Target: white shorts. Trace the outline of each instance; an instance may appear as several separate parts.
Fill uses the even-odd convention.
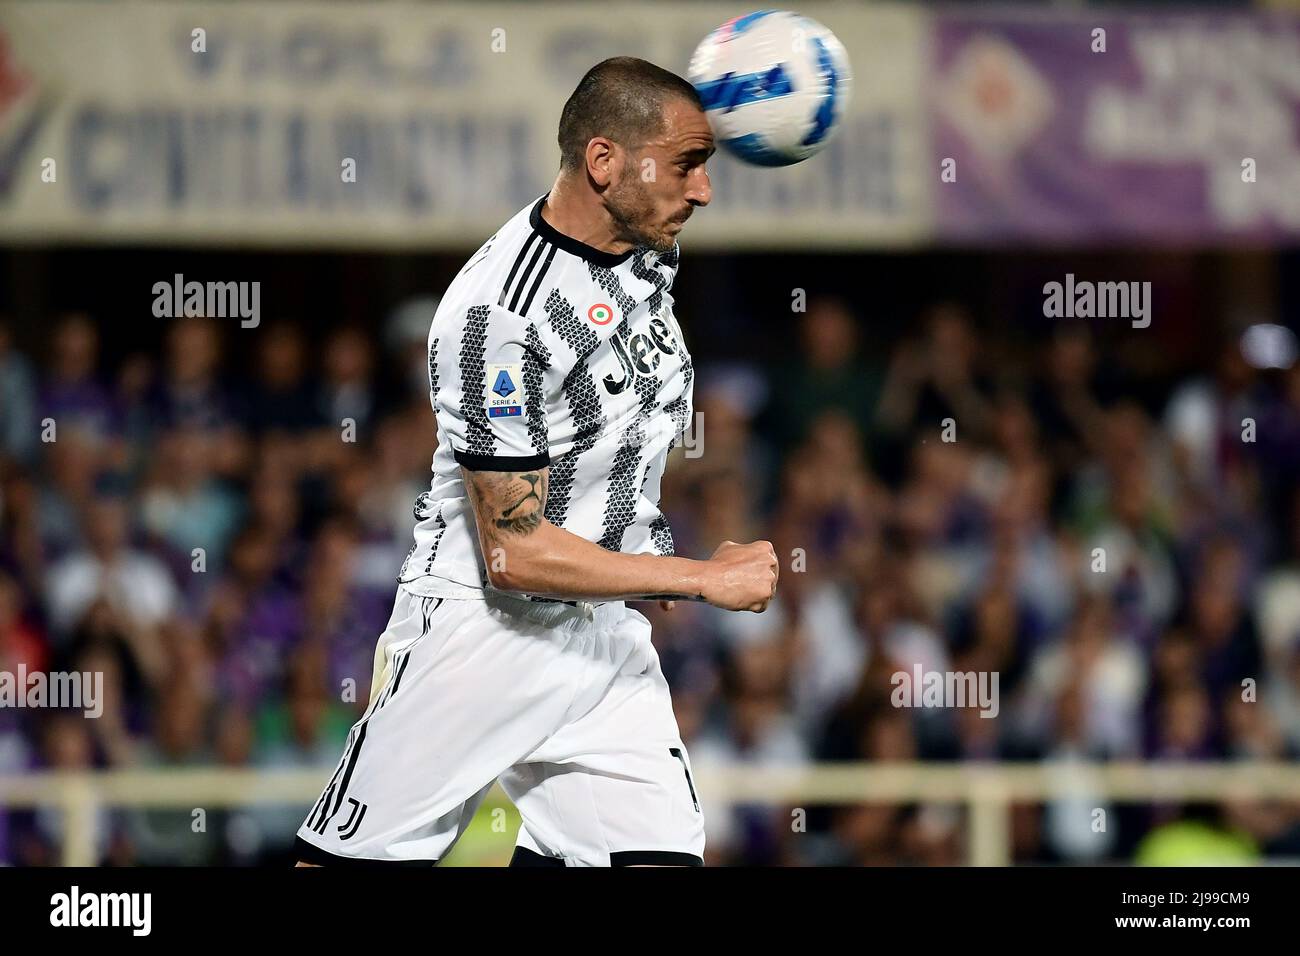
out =
[[[590,866],[650,864],[703,865],[704,827],[691,771],[646,617],[621,602],[591,604],[541,603],[492,592],[482,599],[424,598],[399,587],[392,616],[377,645],[370,703],[350,732],[342,759],[297,835],[299,860],[321,863],[382,862],[431,865],[447,855],[496,780],[522,813],[515,864]]]

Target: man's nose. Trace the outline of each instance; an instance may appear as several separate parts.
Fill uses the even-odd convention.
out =
[[[712,192],[710,179],[703,167],[693,171],[685,199],[691,204],[697,206],[707,206],[711,199]]]

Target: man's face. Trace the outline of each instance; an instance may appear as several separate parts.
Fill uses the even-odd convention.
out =
[[[620,231],[620,238],[648,247],[661,254],[671,252],[678,234],[696,206],[706,206],[711,198],[711,186],[704,164],[715,149],[712,132],[703,112],[685,100],[674,98],[664,104],[664,129],[639,147],[626,150],[627,161],[614,176],[605,195],[605,203]]]

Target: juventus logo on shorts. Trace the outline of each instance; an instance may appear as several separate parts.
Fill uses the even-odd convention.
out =
[[[681,762],[686,779],[693,804],[697,813],[700,813],[700,807],[683,751],[679,748],[674,747],[669,749],[669,753]]]
[[[350,796],[347,802],[353,806],[347,821],[337,827],[340,841],[346,841],[355,835],[365,815],[368,805],[360,802]]]

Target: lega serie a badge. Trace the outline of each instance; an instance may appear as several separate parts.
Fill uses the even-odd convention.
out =
[[[522,417],[523,388],[522,366],[518,363],[510,364],[489,364],[485,366],[485,380],[490,383],[486,399],[487,416],[491,418]]]

